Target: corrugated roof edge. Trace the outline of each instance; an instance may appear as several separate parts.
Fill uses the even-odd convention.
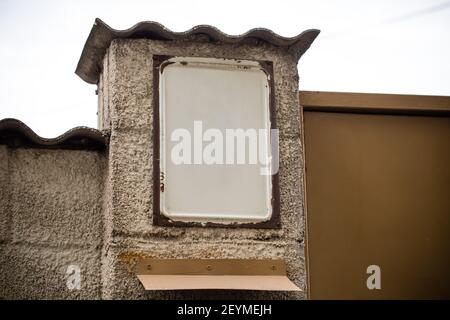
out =
[[[85,81],[92,84],[97,84],[101,68],[102,60],[112,40],[116,39],[131,38],[144,38],[158,40],[179,40],[194,39],[206,36],[208,41],[226,43],[257,43],[261,41],[280,47],[285,47],[290,51],[299,59],[307,50],[320,32],[320,30],[314,29],[307,30],[294,37],[283,37],[270,30],[262,28],[258,28],[252,29],[241,35],[235,36],[226,34],[213,26],[205,25],[196,26],[184,32],[175,32],[168,29],[159,23],[150,21],[141,22],[126,30],[117,30],[110,27],[97,17],[85,44],[75,72],[79,76]]]
[[[62,149],[85,150],[104,150],[108,144],[108,137],[98,130],[86,127],[76,127],[57,137],[49,139],[38,136],[35,132],[18,119],[7,118],[0,120],[0,143],[14,148],[21,147],[29,147],[51,149]]]

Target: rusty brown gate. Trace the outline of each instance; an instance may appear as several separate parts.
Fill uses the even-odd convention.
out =
[[[316,92],[300,92],[300,98],[305,134],[307,226],[307,256],[309,297],[313,299],[407,299],[450,298],[450,97]],[[374,274],[368,267],[374,265],[379,267],[378,279],[381,289],[367,287],[367,279]]]

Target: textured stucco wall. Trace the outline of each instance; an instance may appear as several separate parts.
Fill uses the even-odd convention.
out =
[[[103,118],[99,121],[105,129],[111,129],[108,171],[105,199],[105,243],[102,257],[103,269],[103,298],[216,298],[225,297],[248,298],[303,298],[305,293],[239,292],[220,291],[210,292],[145,292],[135,276],[129,272],[122,261],[132,257],[144,256],[158,258],[282,258],[287,261],[289,277],[306,292],[304,252],[303,195],[303,167],[300,120],[298,104],[298,88],[297,59],[284,49],[262,44],[256,45],[232,45],[189,42],[142,40],[114,40],[105,56],[102,78],[99,90]],[[214,57],[273,61],[274,69],[276,114],[277,124],[280,130],[280,172],[281,229],[170,228],[154,226],[152,222],[153,203],[152,184],[153,155],[152,132],[152,99],[153,91],[152,58],[154,54],[162,55]]]
[[[99,128],[110,132],[110,143],[106,153],[95,151],[55,150],[0,147],[0,298],[94,298],[115,299],[246,298],[304,298],[306,289],[304,249],[303,196],[303,166],[298,91],[297,59],[286,50],[263,44],[253,45],[232,45],[170,41],[136,40],[114,40],[106,55],[99,85]],[[154,54],[162,55],[216,57],[273,61],[276,118],[280,133],[280,167],[279,172],[282,229],[250,229],[161,227],[153,225],[153,143],[153,107],[152,58]],[[138,257],[171,258],[284,258],[288,265],[288,275],[304,292],[169,291],[146,292],[133,273],[127,269],[127,263]],[[66,286],[66,268],[72,264],[81,266],[81,290],[68,290]]]
[[[0,298],[15,299],[24,299],[101,298],[101,250],[103,242],[103,226],[102,207],[106,160],[105,154],[95,151],[55,150],[15,148],[0,145]],[[68,290],[66,283],[67,279],[66,270],[69,265],[78,265],[81,270],[81,290]]]

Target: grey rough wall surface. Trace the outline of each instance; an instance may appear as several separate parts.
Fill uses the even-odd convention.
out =
[[[1,209],[0,220],[2,226],[0,230],[0,297],[10,299],[24,299],[101,298],[101,254],[103,230],[102,202],[106,162],[106,156],[96,151],[82,151],[11,148],[0,146],[0,205]],[[66,285],[67,278],[66,271],[70,264],[79,266],[81,270],[81,290],[69,290]]]
[[[9,180],[8,168],[9,164],[8,157],[9,151],[7,147],[3,145],[0,145],[0,244],[10,239],[10,216],[8,208],[9,196],[8,188]]]
[[[236,45],[148,40],[114,40],[105,56],[104,69],[107,79],[103,77],[101,90],[104,114],[108,114],[108,121],[100,121],[111,129],[107,184],[105,196],[105,243],[103,253],[103,298],[143,298],[168,298],[172,299],[187,298],[304,298],[306,289],[304,256],[303,191],[303,167],[300,120],[300,112],[298,106],[298,79],[296,58],[284,49],[262,44],[256,45]],[[152,128],[153,118],[153,81],[152,58],[154,54],[164,55],[214,57],[272,61],[274,66],[276,116],[280,134],[280,173],[281,229],[170,228],[157,226],[152,224],[153,200],[152,182],[153,158]],[[229,292],[225,291],[209,292],[146,292],[135,276],[126,269],[124,261],[143,256],[158,258],[282,258],[287,260],[289,277],[305,292],[299,293],[247,292]]]
[[[92,151],[49,150],[0,147],[0,298],[35,298],[184,299],[188,298],[291,299],[305,298],[305,277],[303,205],[303,165],[298,90],[297,59],[286,50],[263,44],[253,45],[232,45],[169,41],[139,40],[114,40],[107,52],[99,85],[99,128],[111,131],[108,155]],[[179,228],[154,226],[152,222],[153,204],[153,81],[152,58],[153,54],[182,56],[220,57],[253,60],[273,61],[276,117],[280,135],[280,166],[279,173],[282,229]],[[290,277],[304,292],[204,291],[145,291],[135,275],[127,269],[127,263],[138,257],[169,258],[204,258],[285,259]],[[68,290],[66,286],[66,269],[71,263],[81,267],[81,290]]]

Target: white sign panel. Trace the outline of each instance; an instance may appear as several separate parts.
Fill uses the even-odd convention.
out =
[[[163,186],[160,191],[160,212],[172,221],[230,223],[250,223],[270,220],[272,213],[272,178],[273,170],[270,166],[271,152],[270,138],[271,132],[269,98],[270,91],[268,75],[257,62],[252,61],[200,58],[172,58],[161,65],[159,79],[160,150],[160,164],[161,182]]]

